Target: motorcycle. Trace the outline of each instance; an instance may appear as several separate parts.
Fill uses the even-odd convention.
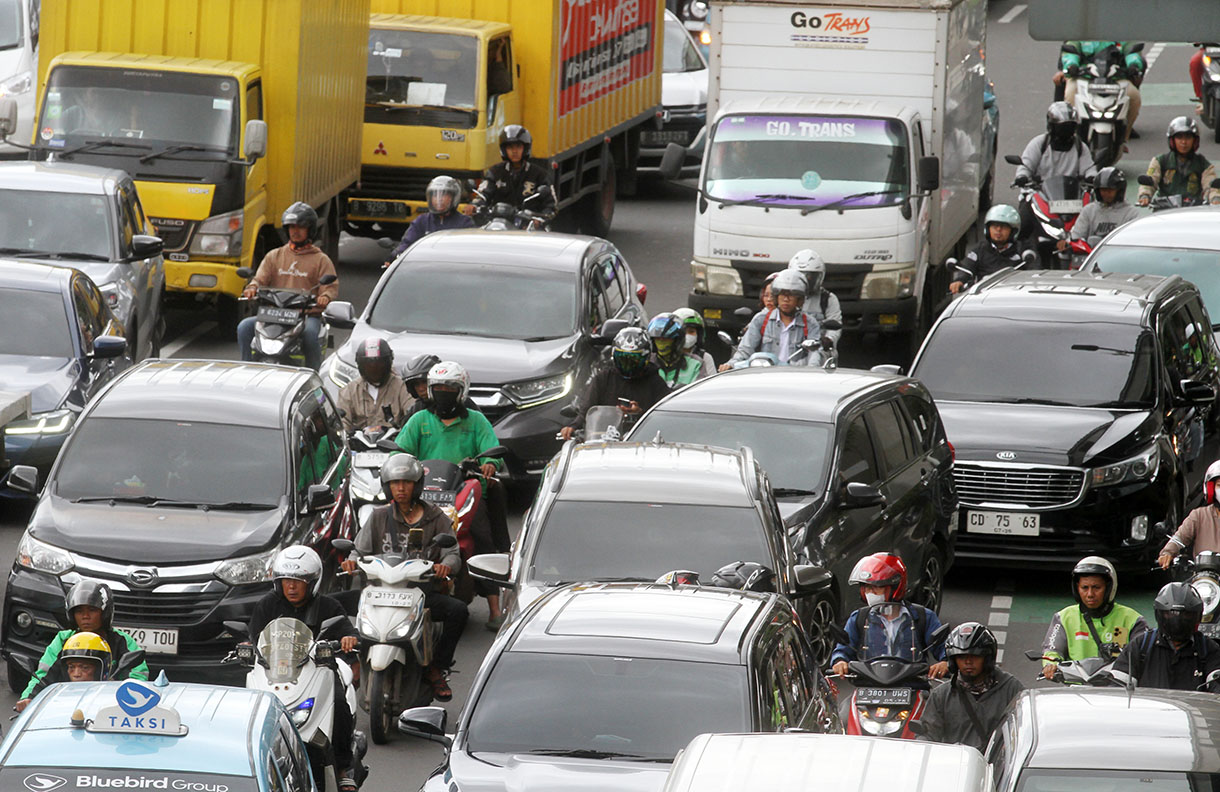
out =
[[[825,320],[821,326],[822,332],[818,338],[803,339],[798,350],[791,355],[787,364],[781,364],[775,353],[763,352],[756,352],[744,359],[732,364],[733,369],[780,366],[780,365],[819,367],[829,371],[837,370],[839,355],[836,343],[827,333],[843,329],[842,323],[836,320]],[[723,343],[733,346],[731,337],[724,331],[719,331],[718,336]]]
[[[1213,551],[1203,551],[1196,555],[1193,561],[1180,555],[1175,558],[1170,570],[1175,580],[1188,581],[1203,600],[1204,608],[1199,630],[1203,635],[1220,640],[1220,553]]]
[[[1131,100],[1128,91],[1132,83],[1132,77],[1139,78],[1138,72],[1132,73],[1124,64],[1112,60],[1113,49],[1098,51],[1090,61],[1081,65],[1078,72],[1068,74],[1066,78],[1075,80],[1075,109],[1080,120],[1078,131],[1081,140],[1087,146],[1098,169],[1113,165],[1121,158],[1127,134],[1127,122]],[[1064,51],[1080,53],[1073,45],[1064,45]],[[1137,43],[1132,50],[1139,51],[1143,45]]]
[[[1056,663],[1056,670],[1050,681],[1066,685],[1112,686],[1118,684],[1109,673],[1117,656],[1083,658],[1075,661],[1046,657],[1039,651],[1030,650],[1025,653],[1027,659],[1037,662],[1046,660]],[[1044,680],[1046,679],[1040,672],[1035,679]]]
[[[1193,197],[1180,194],[1176,195],[1164,195],[1154,192],[1149,205],[1154,213],[1160,211],[1195,206],[1207,205],[1204,195]],[[1140,174],[1137,178],[1137,182],[1143,187],[1157,188],[1157,184],[1154,179],[1146,174]],[[1220,177],[1211,181],[1208,186],[1212,189],[1220,189]]]
[[[925,678],[930,666],[925,660],[934,648],[944,641],[951,629],[951,625],[943,624],[932,632],[930,646],[918,655],[911,646],[899,644],[898,639],[905,632],[912,635],[916,627],[908,610],[899,603],[884,603],[870,607],[869,617],[878,613],[892,629],[886,629],[881,651],[850,662],[847,677],[856,686],[845,706],[844,726],[846,734],[916,739],[918,732],[911,724],[918,721],[924,710],[929,691],[915,685],[917,681]],[[838,625],[831,625],[832,632],[840,643],[849,643],[847,631]],[[827,676],[833,676],[833,671],[826,671]]]
[[[525,198],[520,209],[509,203],[500,202],[489,205],[486,194],[471,184],[470,189],[473,194],[483,199],[483,203],[476,212],[476,221],[482,223],[481,229],[491,231],[521,230],[530,231],[549,231],[549,217],[530,211],[529,204],[551,194],[551,188],[547,185],[542,185],[532,194]]]
[[[401,451],[394,441],[395,428],[365,428],[352,433],[349,438],[351,472],[348,482],[348,491],[351,511],[357,524],[363,528],[373,507],[385,504],[388,500],[380,481],[380,467],[389,456]]]
[[[621,440],[639,417],[622,411],[616,406],[601,405],[592,407],[586,411],[585,428],[576,430],[571,437],[576,443],[591,442],[615,442]],[[569,405],[561,409],[560,414],[568,418],[575,417],[577,413],[575,405]],[[618,399],[623,406],[629,406],[630,399]],[[562,433],[557,433],[555,439],[563,440]]]
[[[254,361],[277,363],[283,365],[304,366],[304,357],[302,343],[306,317],[309,311],[316,306],[316,291],[319,287],[336,282],[338,277],[332,273],[321,276],[318,285],[309,290],[259,288],[256,300],[258,304],[256,329],[252,345]],[[321,318],[318,334],[319,346],[324,350],[330,346],[329,324]],[[249,279],[256,273],[251,267],[243,267],[236,270],[239,276]],[[248,298],[242,297],[238,302],[249,302]]]
[[[325,638],[346,617],[334,617],[323,622],[317,640],[306,624],[290,617],[280,617],[270,622],[257,638],[257,645],[250,644],[247,624],[228,620],[223,624],[230,632],[245,639],[222,661],[226,663],[238,662],[247,668],[246,688],[271,692],[283,703],[306,747],[317,788],[323,790],[338,790],[332,740],[334,731],[335,685],[334,674],[339,673],[348,705],[354,717],[356,704],[351,666],[338,658],[340,642]],[[353,775],[358,786],[363,783],[369,772],[362,762],[368,747],[363,732],[354,730],[352,739]]]
[[[1201,98],[1202,108],[1201,117],[1204,123],[1213,129],[1215,142],[1220,143],[1220,43],[1208,42],[1203,45],[1204,49]]]
[[[1057,243],[1063,239],[1070,239],[1070,233],[1083,207],[1092,202],[1090,185],[1073,176],[1052,176],[1045,179],[1030,180],[1018,178],[1011,186],[1019,189],[1019,203],[1029,206],[1038,223],[1034,231],[1035,247],[1045,269],[1069,269],[1072,258],[1071,251],[1057,251]],[[1021,166],[1021,157],[1014,155],[1006,155],[1005,160],[1010,164]]]

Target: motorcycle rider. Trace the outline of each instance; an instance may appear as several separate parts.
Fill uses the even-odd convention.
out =
[[[836,645],[831,657],[833,673],[842,676],[849,672],[848,662],[879,653],[875,639],[883,646],[889,629],[886,622],[895,620],[902,610],[909,614],[912,626],[910,641],[912,659],[916,659],[930,646],[932,633],[942,624],[934,611],[917,604],[905,602],[907,575],[905,565],[898,555],[879,552],[862,558],[854,567],[849,577],[849,584],[858,586],[861,599],[866,604],[847,617],[845,628],[850,642]],[[933,679],[943,677],[948,669],[943,645],[931,650],[936,661],[929,666],[928,676]],[[893,603],[902,607],[889,615],[872,608],[885,603]]]
[[[1217,501],[1217,487],[1220,482],[1220,459],[1208,466],[1203,478],[1204,503],[1190,512],[1182,522],[1175,533],[1168,539],[1158,555],[1158,564],[1163,569],[1168,569],[1177,555],[1183,550],[1189,548],[1194,555],[1206,551],[1220,552],[1220,505]]]
[[[1138,210],[1125,200],[1127,185],[1126,176],[1119,168],[1111,166],[1100,170],[1095,180],[1093,192],[1095,200],[1082,208],[1071,231],[1071,240],[1085,240],[1091,247],[1095,247],[1111,232],[1120,226],[1141,216]],[[1070,244],[1069,239],[1062,239],[1056,244],[1059,250],[1065,250]]]
[[[649,322],[647,331],[653,345],[654,357],[661,377],[671,389],[681,388],[709,374],[704,369],[704,360],[686,352],[684,342],[686,335],[682,323],[673,313],[665,312],[657,315]]]
[[[383,267],[387,267],[413,244],[424,236],[437,231],[445,230],[474,228],[474,221],[458,209],[462,193],[461,184],[451,176],[441,175],[432,179],[427,186],[426,191],[427,211],[412,221]]]
[[[1026,146],[1021,156],[1022,164],[1016,168],[1016,183],[1023,186],[1032,182],[1043,181],[1053,176],[1072,177],[1083,180],[1093,177],[1097,173],[1091,154],[1077,136],[1078,117],[1074,107],[1066,102],[1054,102],[1048,108],[1046,116],[1046,132],[1033,137]],[[1036,227],[1037,222],[1029,203],[1023,201],[1020,206],[1022,235],[1027,238]]]
[[[945,651],[951,665],[950,680],[930,691],[920,722],[923,728],[919,740],[966,745],[983,752],[995,728],[1006,714],[1012,701],[1025,689],[1020,680],[996,666],[997,644],[995,636],[988,628],[977,622],[965,622],[954,628],[946,639]]]
[[[493,166],[487,171],[479,188],[481,195],[476,195],[467,213],[500,203],[507,203],[519,210],[526,209],[549,220],[554,214],[555,198],[549,187],[549,175],[546,169],[530,161],[532,137],[527,129],[520,125],[514,124],[506,127],[500,134],[500,147],[502,162]],[[525,201],[539,191],[542,186],[548,187],[544,194],[525,205]]]
[[[1061,71],[1054,75],[1053,80],[1057,86],[1063,85],[1063,100],[1074,107],[1076,91],[1075,78],[1081,75],[1082,57],[1092,61],[1098,54],[1108,50],[1107,58],[1123,67],[1123,71],[1116,75],[1120,81],[1125,81],[1126,94],[1129,99],[1127,121],[1128,138],[1138,138],[1134,128],[1142,103],[1139,86],[1147,66],[1142,54],[1134,48],[1134,42],[1100,41],[1067,41],[1064,45],[1060,59]],[[1067,46],[1072,46],[1077,52],[1067,51]]]
[[[70,589],[65,599],[67,617],[76,628],[59,631],[45,649],[37,667],[16,705],[18,713],[23,710],[36,690],[47,684],[67,679],[62,666],[56,666],[56,660],[61,657],[64,647],[74,635],[85,633],[97,634],[108,646],[108,652],[116,664],[127,651],[138,651],[142,648],[129,633],[113,627],[113,596],[108,586],[103,583],[83,579]],[[148,665],[142,661],[129,672],[128,679],[148,680]]]
[[[76,634],[65,643],[61,656],[66,670],[67,681],[73,682],[94,681],[104,681],[108,679],[113,666],[110,647],[99,635],[89,632],[82,632]]]
[[[358,634],[339,602],[333,597],[319,593],[323,568],[321,559],[313,549],[298,544],[283,548],[273,559],[271,567],[273,589],[256,602],[249,620],[249,638],[256,643],[266,626],[277,618],[292,618],[304,623],[316,637],[325,621],[335,617],[343,617],[334,629],[340,636],[340,650],[344,653],[352,653],[358,643]],[[340,790],[353,792],[357,787],[352,771],[354,718],[347,701],[344,682],[337,671],[334,675],[334,730],[332,738],[336,774]]]
[[[440,534],[453,534],[453,521],[438,506],[420,498],[423,486],[424,468],[416,457],[403,453],[391,455],[381,466],[380,480],[390,502],[374,508],[355,538],[356,550],[365,555],[397,553],[418,557],[427,552],[437,579],[453,578],[460,570],[462,562],[458,545],[443,549],[432,545],[434,538]],[[434,649],[432,664],[424,671],[438,701],[449,701],[453,696],[445,675],[453,664],[455,651],[469,617],[467,606],[461,600],[443,593],[428,585],[425,589],[425,604],[432,620],[443,623],[442,634]],[[345,571],[354,572],[357,568],[356,560],[348,558],[340,564]],[[416,529],[420,532],[416,541],[411,533]]]
[[[619,331],[614,338],[611,357],[612,365],[599,367],[588,380],[581,395],[575,402],[576,414],[571,424],[562,428],[560,433],[563,440],[569,440],[575,431],[584,428],[586,413],[590,408],[600,406],[616,406],[626,415],[639,416],[669,393],[669,386],[662,377],[656,364],[651,358],[651,344],[645,331],[637,327],[628,327]],[[627,399],[631,404],[623,405],[618,399]]]
[[[1210,186],[1216,175],[1215,169],[1206,157],[1198,152],[1200,137],[1196,121],[1185,116],[1178,116],[1169,123],[1167,130],[1168,151],[1156,156],[1151,160],[1146,173],[1155,182],[1154,186],[1140,185],[1138,201],[1140,206],[1148,206],[1155,194],[1167,196],[1182,196],[1191,203],[1220,204],[1220,192]]]
[[[338,406],[341,412],[343,428],[348,433],[370,427],[402,426],[411,412],[413,399],[409,394],[406,384],[393,371],[394,352],[386,339],[376,336],[370,336],[361,342],[355,354],[355,360],[359,376],[341,389],[338,396]]]
[[[1153,601],[1157,628],[1147,631],[1139,638],[1129,642],[1113,665],[1111,675],[1119,684],[1127,685],[1133,680],[1138,687],[1163,688],[1187,691],[1199,690],[1204,684],[1209,692],[1220,693],[1220,678],[1212,677],[1220,667],[1220,644],[1198,632],[1204,606],[1202,598],[1189,583],[1177,582],[1164,585]]]
[[[316,305],[306,317],[302,334],[302,349],[307,367],[316,371],[320,368],[322,351],[319,336],[321,321],[318,316],[328,303],[338,296],[338,281],[319,286],[320,279],[327,274],[338,275],[330,258],[312,243],[317,233],[318,217],[314,209],[304,202],[295,202],[284,211],[280,222],[289,236],[289,243],[267,253],[242,295],[244,299],[255,299],[259,288],[317,290]],[[252,361],[251,345],[255,334],[256,317],[247,317],[238,324],[237,336],[242,361]]]
[[[735,351],[728,361],[720,366],[720,371],[730,370],[735,363],[745,360],[755,353],[764,352],[775,354],[780,364],[785,365],[800,351],[802,342],[811,336],[818,338],[821,326],[814,317],[802,310],[807,288],[805,277],[798,270],[781,270],[771,284],[777,308],[758,312],[751,320]],[[804,354],[800,364],[808,364],[815,356]]]
[[[470,389],[469,375],[463,367],[453,361],[441,361],[428,372],[427,385],[430,403],[426,409],[412,415],[396,438],[397,447],[419,459],[441,459],[458,464],[500,444],[491,423],[482,413],[463,406]],[[507,499],[504,487],[494,476],[503,467],[500,460],[482,458],[480,470],[485,482],[484,495],[472,524],[477,553],[508,552],[510,544],[507,517]],[[503,622],[498,588],[480,581],[475,588],[487,599],[489,610],[488,629],[497,631]]]
[[[1087,556],[1079,561],[1072,570],[1072,590],[1077,604],[1063,608],[1055,614],[1043,641],[1043,677],[1053,680],[1058,660],[1074,661],[1099,656],[1114,660],[1126,644],[1137,639],[1149,627],[1143,617],[1133,609],[1115,602],[1118,578],[1116,570],[1108,560],[1099,556]]]
[[[792,256],[787,267],[802,273],[806,280],[806,296],[803,306],[807,313],[813,317],[821,328],[826,319],[842,323],[842,312],[838,298],[829,290],[824,288],[826,266],[822,257],[813,249],[802,249]],[[823,337],[828,337],[836,346],[842,335],[842,329],[834,330],[823,331]]]
[[[685,352],[701,359],[703,363],[703,370],[708,375],[715,373],[716,369],[712,356],[705,348],[705,333],[706,329],[702,318],[698,312],[688,307],[684,307],[674,310],[673,314],[681,322],[685,334],[683,342]]]
[[[989,209],[984,219],[985,239],[969,251],[957,266],[971,274],[966,278],[956,277],[949,285],[949,292],[956,294],[971,283],[991,275],[1004,268],[1031,264],[1036,258],[1036,254],[1019,241],[1022,220],[1019,212],[1010,205],[996,204]]]

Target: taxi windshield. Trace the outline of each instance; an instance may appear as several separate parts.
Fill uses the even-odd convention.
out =
[[[281,617],[270,622],[258,637],[257,650],[265,663],[267,680],[274,684],[291,683],[295,681],[308,656],[313,639],[312,632],[304,623],[296,619]]]
[[[907,608],[902,603],[888,602],[873,606],[868,611],[865,626],[865,633],[862,640],[863,650],[860,657],[865,661],[878,658],[898,658],[908,661],[920,660],[915,651],[914,623]]]

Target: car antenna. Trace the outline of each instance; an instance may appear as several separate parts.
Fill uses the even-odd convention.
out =
[[[168,687],[168,678],[163,668],[154,681],[153,684],[158,687]]]
[[[661,432],[659,429],[651,442],[655,445],[660,445],[664,443]]]

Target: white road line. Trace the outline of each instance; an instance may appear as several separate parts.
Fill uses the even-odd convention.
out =
[[[998,610],[1007,610],[1011,609],[1013,598],[1012,596],[1007,596],[995,595],[992,600],[991,608]]]
[[[1166,43],[1156,43],[1151,48],[1145,57],[1146,65],[1145,71],[1149,71],[1166,47]]]
[[[994,611],[989,614],[988,622],[988,626],[1003,627],[1007,627],[1009,624],[1009,613],[1006,611]]]
[[[1025,4],[1018,4],[1012,8],[997,21],[1001,24],[1012,23],[1028,6]]]
[[[163,344],[161,354],[161,358],[170,358],[175,356],[184,348],[204,334],[214,328],[217,324],[213,321],[205,321],[200,323],[188,331],[180,335],[173,341],[167,344]]]
[[[996,664],[1002,664],[1003,662],[1004,650],[1002,647],[997,649],[996,658]]]

